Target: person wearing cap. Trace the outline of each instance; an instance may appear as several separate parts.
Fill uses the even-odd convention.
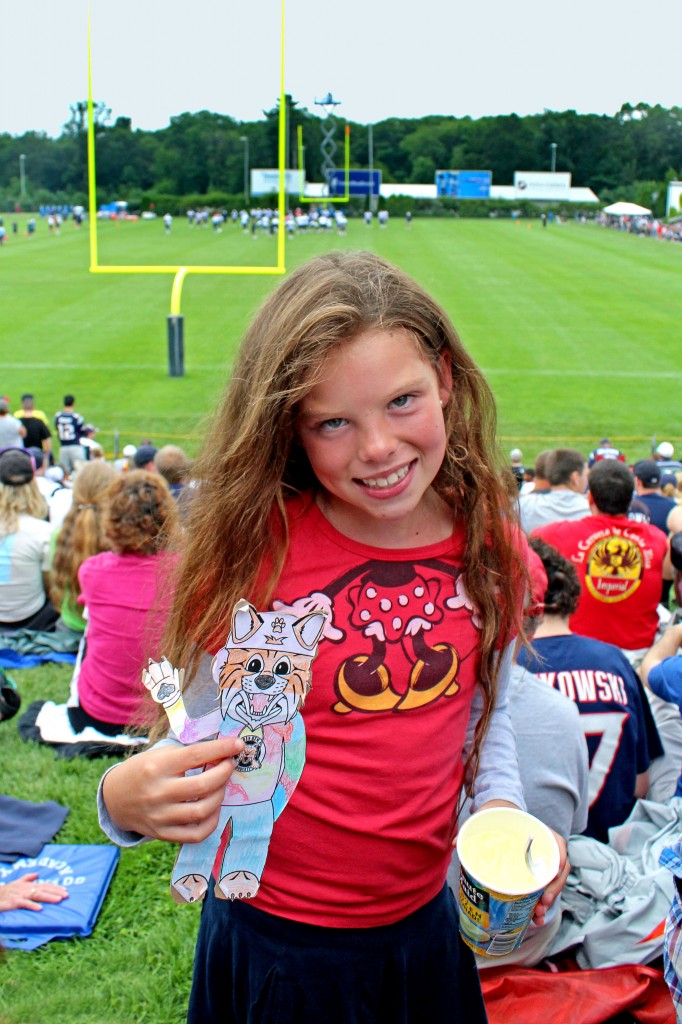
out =
[[[510,462],[510,470],[516,481],[519,491],[523,483],[524,467],[522,462],[523,456],[522,450],[518,448],[514,448],[509,452]]]
[[[647,795],[648,771],[652,759],[662,756],[663,750],[649,706],[637,675],[622,652],[612,645],[579,634],[571,629],[569,623],[581,598],[581,586],[575,566],[551,545],[538,538],[530,538],[530,544],[541,559],[547,579],[542,616],[537,624],[530,648],[520,647],[517,660],[548,685],[572,700],[578,709],[590,757],[587,835],[608,843],[608,829],[626,820],[637,798]]]
[[[98,432],[98,428],[91,424],[85,424],[82,428],[81,433],[80,442],[84,452],[85,461],[89,461],[95,457],[94,450],[101,447],[94,439],[94,435]]]
[[[23,394],[21,400],[22,404],[21,409],[14,413],[15,418],[20,422],[25,429],[25,433],[23,443],[26,448],[38,448],[50,455],[51,451],[51,433],[44,413],[34,408],[33,394]]]
[[[625,454],[612,444],[609,438],[606,437],[601,439],[599,445],[590,454],[588,458],[588,469],[592,467],[595,463],[604,459],[614,459],[618,461],[625,462]]]
[[[581,596],[569,623],[572,632],[618,646],[632,662],[637,664],[654,639],[659,625],[658,606],[661,596],[664,562],[669,544],[660,530],[650,524],[627,518],[635,481],[627,466],[615,460],[603,460],[593,466],[588,475],[588,496],[591,515],[576,522],[564,521],[542,526],[533,533],[553,546],[576,567],[581,585]]]
[[[23,440],[26,434],[24,426],[13,416],[9,412],[9,404],[6,399],[0,397],[0,448],[15,447],[23,447]]]
[[[662,472],[660,468],[660,464],[653,460],[646,459],[636,462],[633,469],[636,496],[649,510],[650,522],[659,529],[667,536],[671,533],[678,532],[682,529],[682,512],[674,499],[665,497],[661,492],[660,487]]]
[[[0,451],[0,562],[4,568],[0,576],[0,629],[9,631],[18,629],[43,630],[53,629],[59,614],[49,600],[50,540],[53,528],[47,521],[47,506],[35,482],[33,461],[29,452],[22,447]]]
[[[120,473],[126,472],[130,468],[132,467],[132,460],[137,449],[135,445],[131,444],[127,444],[123,447],[121,456],[115,459],[113,464],[116,471]]]
[[[662,441],[657,446],[654,452],[653,457],[655,461],[669,461],[673,459],[674,453],[674,447],[670,442]]]
[[[143,444],[138,447],[133,456],[132,461],[135,469],[139,469],[151,472],[157,472],[156,466],[154,460],[158,450],[153,444]]]

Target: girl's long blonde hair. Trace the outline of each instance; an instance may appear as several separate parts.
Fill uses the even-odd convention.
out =
[[[168,626],[166,651],[173,662],[187,667],[189,679],[203,651],[217,646],[228,632],[231,609],[240,596],[263,604],[270,600],[288,550],[285,499],[292,493],[316,490],[316,481],[296,435],[297,416],[301,401],[318,380],[326,354],[368,329],[405,330],[413,334],[423,353],[438,371],[443,357],[451,364],[453,399],[446,404],[447,450],[434,486],[453,510],[453,519],[465,525],[468,540],[463,567],[464,583],[481,619],[481,680],[487,705],[479,726],[477,749],[486,730],[496,691],[500,645],[513,623],[519,624],[518,582],[526,573],[512,527],[515,517],[510,489],[498,469],[495,403],[483,375],[463,347],[445,311],[411,278],[373,253],[336,251],[317,257],[292,273],[266,300],[245,335],[231,379],[193,472],[199,489],[190,506],[183,557],[177,577],[174,603]]]
[[[82,464],[74,478],[72,506],[65,517],[57,538],[53,560],[51,582],[51,596],[54,603],[60,605],[67,591],[74,604],[81,592],[78,577],[79,566],[88,558],[110,547],[104,528],[104,511],[106,504],[106,491],[117,478],[117,473],[111,465],[100,460]]]
[[[23,514],[46,521],[48,517],[48,507],[34,479],[20,485],[12,485],[0,484],[0,538],[16,533],[19,527],[19,516]]]

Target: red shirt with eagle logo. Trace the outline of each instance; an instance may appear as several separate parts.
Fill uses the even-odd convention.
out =
[[[571,630],[578,634],[610,643],[627,650],[638,650],[652,645],[658,626],[657,608],[661,595],[663,562],[667,549],[667,538],[658,528],[620,516],[599,514],[576,521],[560,521],[537,528],[533,533],[556,548],[575,565],[580,579],[582,592],[577,610],[569,621]]]

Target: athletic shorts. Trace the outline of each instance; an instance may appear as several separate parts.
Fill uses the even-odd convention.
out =
[[[193,983],[187,1024],[404,1024],[485,1024],[487,1019],[473,953],[460,939],[455,899],[447,885],[429,904],[395,924],[380,927],[339,929],[307,925],[266,914],[245,902],[216,900],[211,886],[203,907],[196,952]]]

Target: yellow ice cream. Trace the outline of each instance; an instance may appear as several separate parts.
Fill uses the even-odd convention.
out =
[[[461,862],[481,885],[496,892],[514,894],[527,894],[545,887],[558,870],[558,851],[552,833],[538,821],[523,813],[500,808],[482,812],[470,819],[458,840],[458,851]],[[530,834],[534,837],[531,849],[533,872],[527,866],[525,853]]]

